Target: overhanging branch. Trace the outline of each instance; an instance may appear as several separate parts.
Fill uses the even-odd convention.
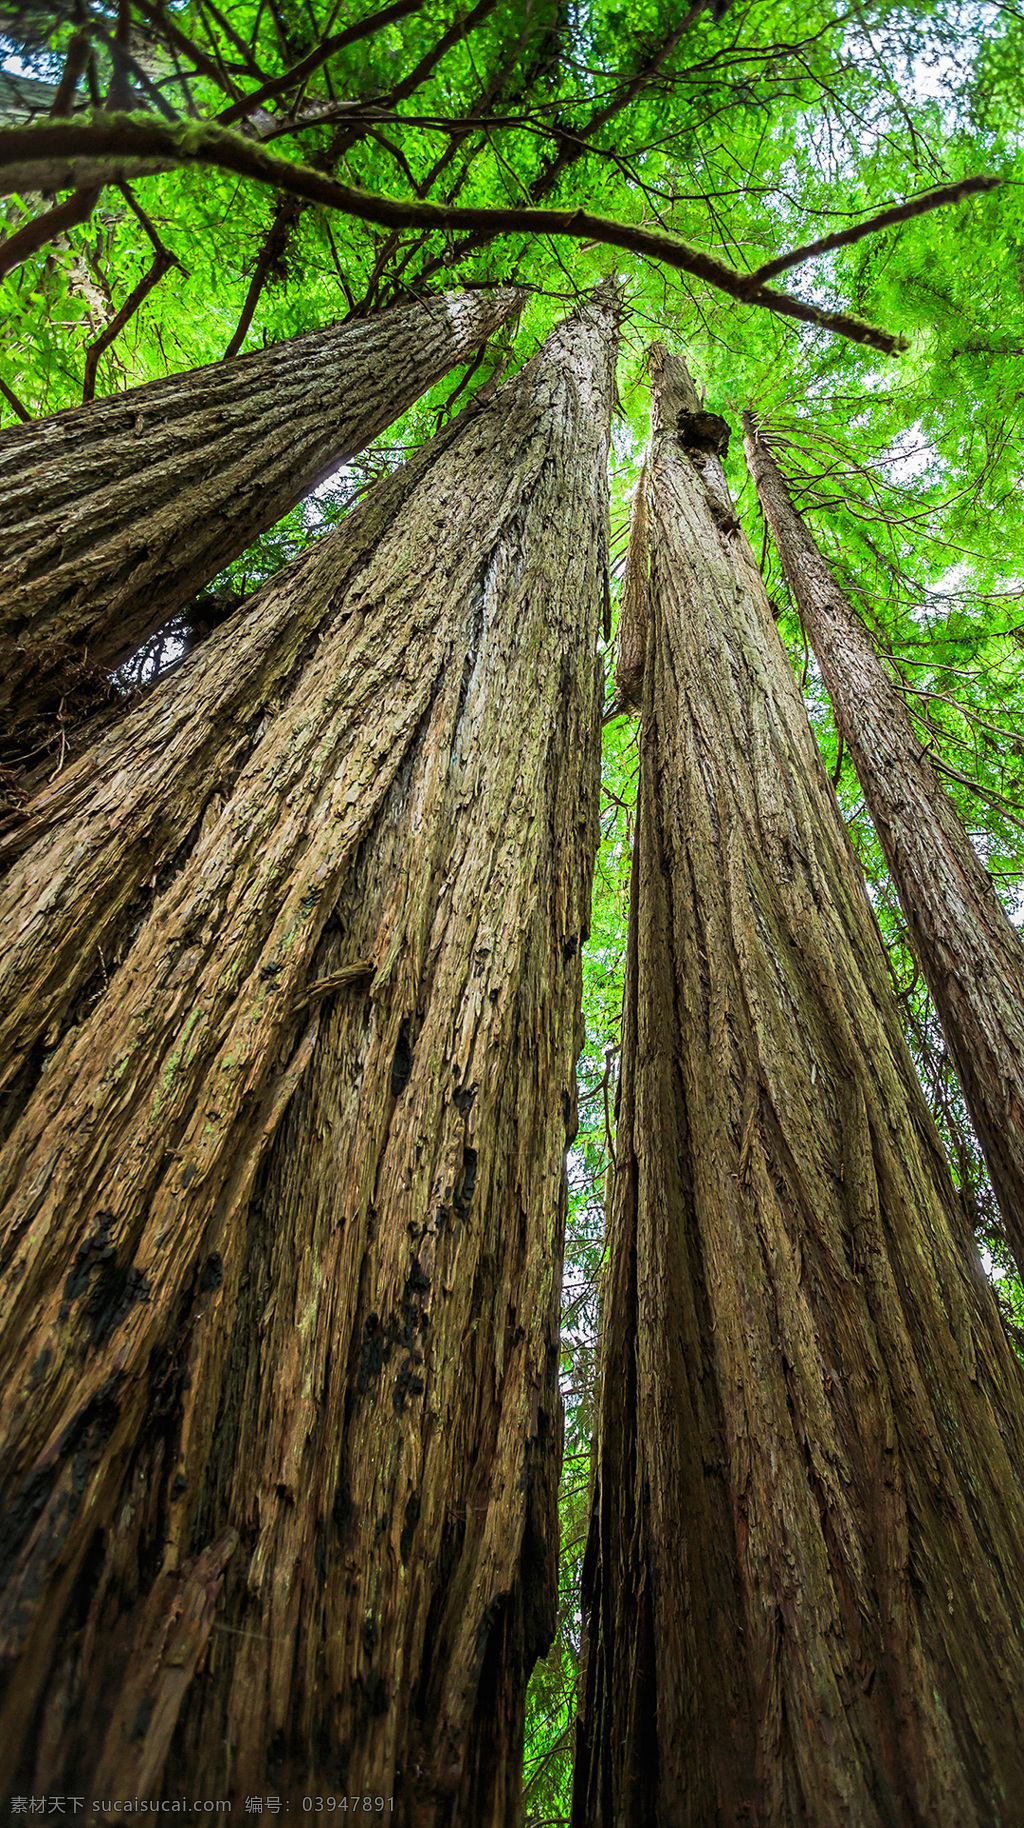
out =
[[[199,163],[231,171],[285,193],[390,230],[414,228],[439,232],[484,231],[489,237],[506,234],[548,235],[593,241],[647,257],[700,280],[737,300],[829,331],[892,355],[907,347],[905,340],[849,313],[828,311],[773,289],[676,236],[597,215],[584,209],[564,210],[536,207],[463,207],[375,194],[340,182],[309,167],[281,159],[254,142],[219,127],[191,123],[175,126],[147,114],[96,114],[89,121],[47,120],[0,131],[0,191],[82,189]],[[791,265],[822,250],[818,243],[780,258],[776,266]],[[965,194],[963,185],[951,187],[958,196]]]

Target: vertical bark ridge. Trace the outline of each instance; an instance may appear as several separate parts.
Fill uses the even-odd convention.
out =
[[[600,687],[596,642],[607,548],[606,460],[617,311],[600,292],[484,410],[467,414],[354,580],[332,597],[316,649],[77,1035],[68,1036],[30,1098],[0,1160],[6,1215],[0,1440],[9,1560],[1,1621],[7,1692],[0,1744],[48,1788],[97,1769],[121,1787],[143,1764],[155,1781],[235,1794],[286,1785],[396,1793],[395,1823],[500,1825],[515,1818],[526,1677],[555,1622],[560,1434],[557,1345],[566,1134],[574,1125],[580,974],[597,829]],[[234,1531],[238,1536],[197,1676],[179,1689],[168,1752],[166,1659],[125,1658],[131,1645],[161,1642],[159,1613]],[[324,541],[303,588],[338,552]]]
[[[352,596],[342,651],[351,719],[373,719],[381,694],[406,667],[409,642],[424,638],[414,619],[379,612],[359,596],[359,586],[391,529],[417,497],[434,465],[463,435],[473,407],[374,489],[335,532],[296,558],[226,622],[132,713],[26,807],[23,821],[0,842],[0,866],[8,869],[0,888],[0,1090],[5,1100],[0,1137],[6,1135],[48,1061],[101,993],[112,969],[123,961],[140,928],[215,822],[275,716],[303,686],[309,664],[324,640],[341,599]]]
[[[648,632],[617,1162],[611,1201],[594,1505],[584,1582],[585,1655],[573,1828],[644,1821],[656,1828],[738,1823],[990,1828],[1013,1821],[1024,1776],[1017,1712],[1024,1672],[1021,1369],[1008,1345],[900,1031],[877,929],[747,542],[737,527],[709,419],[687,395],[683,368],[655,352],[651,376],[668,375],[650,457]]]
[[[747,413],[744,422],[748,464],[830,698],[839,728],[851,756],[907,921],[908,941],[933,997],[988,1167],[1018,1271],[1024,1276],[1024,948],[916,733],[904,700],[887,673],[868,634],[792,502],[783,477]]]
[[[4,565],[0,573],[0,648],[4,661],[0,707],[15,698],[19,717],[46,701],[62,658],[86,650],[90,664],[109,667],[125,657],[339,464],[367,444],[452,367],[465,360],[517,309],[518,294],[505,292],[450,294],[292,339],[240,358],[200,368],[0,432],[0,499],[5,529]]]

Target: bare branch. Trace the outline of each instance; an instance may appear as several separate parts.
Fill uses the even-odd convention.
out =
[[[862,223],[818,239],[764,264],[750,275],[749,284],[753,289],[784,270],[836,248],[852,244],[891,225],[957,202],[970,195],[987,192],[999,186],[1001,180],[993,176],[980,175],[931,190],[901,205],[890,207]]]
[[[235,330],[224,352],[224,360],[230,359],[239,352],[252,320],[260,295],[274,265],[281,260],[285,252],[292,227],[300,214],[301,202],[293,196],[286,196],[278,202],[270,229],[263,241]]]
[[[103,187],[102,181],[95,185],[76,187],[72,196],[49,210],[27,222],[0,244],[0,276],[14,269],[57,235],[88,220]],[[42,184],[34,187],[40,189],[67,188],[61,182],[53,185]]]
[[[0,393],[10,406],[20,420],[25,423],[30,422],[32,416],[11,388],[0,377]]]
[[[85,70],[89,55],[89,37],[84,31],[76,29],[69,43],[64,68],[49,111],[52,117],[61,117],[71,113],[78,82]]]

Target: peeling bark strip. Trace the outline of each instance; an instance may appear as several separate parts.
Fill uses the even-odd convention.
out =
[[[1024,948],[914,729],[903,698],[890,679],[864,627],[838,585],[808,529],[791,502],[784,480],[747,414],[744,419],[747,461],[835,712],[838,727],[849,750],[907,921],[909,943],[934,999],[977,1134],[981,1142],[1017,1269],[1024,1276]]]
[[[215,797],[98,1002],[50,1060],[0,1158],[5,1215],[0,1331],[0,1532],[7,1568],[0,1618],[6,1688],[0,1781],[127,1795],[141,1779],[202,1796],[285,1790],[396,1792],[396,1828],[503,1828],[517,1817],[525,1680],[555,1621],[560,1410],[557,1349],[565,1149],[581,1035],[579,937],[585,934],[596,840],[601,680],[596,648],[607,547],[606,463],[617,309],[600,293],[494,399],[449,429],[259,599],[234,652],[269,639],[280,597],[302,655],[258,716],[258,736]],[[217,655],[200,649],[175,685],[183,727],[206,696]],[[187,1657],[210,1626],[189,1684],[168,1675],[169,1609],[181,1605]],[[201,1602],[230,1529],[239,1536],[212,1623]],[[113,1321],[98,1341],[91,1295],[101,1277]],[[128,821],[135,809],[128,764],[120,775]],[[223,761],[209,723],[211,778]]]
[[[293,339],[227,363],[218,363],[0,432],[0,513],[4,526],[4,566],[0,573],[0,706],[15,694],[21,715],[45,700],[54,662],[50,644],[86,647],[92,663],[114,666],[346,458],[362,448],[453,366],[465,361],[516,310],[518,294],[505,292],[451,294]]]
[[[993,1295],[965,1249],[970,1235],[901,1036],[878,932],[747,542],[722,524],[730,508],[721,463],[658,415],[647,487],[650,586],[617,1161],[611,1204],[594,1508],[584,1570],[585,1645],[574,1828],[851,1825],[861,1828],[992,1828],[1018,1819],[1024,1776],[1019,1697],[1024,1693],[1024,1376],[1004,1337]],[[682,369],[661,351],[652,371],[682,389]]]

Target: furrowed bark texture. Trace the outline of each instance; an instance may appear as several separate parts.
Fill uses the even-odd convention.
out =
[[[15,698],[20,716],[60,695],[61,668],[85,649],[92,665],[113,667],[345,459],[364,447],[448,370],[468,358],[517,309],[517,293],[452,294],[303,336],[234,360],[201,368],[0,432],[0,506],[5,538],[0,583],[0,707]]]
[[[293,692],[336,600],[365,571],[379,543],[442,453],[464,434],[465,414],[350,513],[331,547],[328,565],[318,543],[278,573],[271,585],[254,595],[136,709],[26,806],[21,823],[0,842],[0,977],[0,1139],[6,1136],[54,1049],[102,994],[112,967],[123,962],[140,928],[206,829],[213,824],[266,733],[269,720]],[[360,703],[370,715],[388,682],[387,664],[368,670]]]
[[[557,1355],[565,1138],[574,1128],[581,964],[596,838],[601,686],[596,646],[607,554],[606,458],[617,312],[611,295],[598,294],[487,407],[472,410],[258,598],[238,631],[239,643],[267,641],[283,597],[294,661],[248,744],[220,746],[212,672],[239,663],[215,638],[184,665],[176,685],[183,730],[199,704],[208,720],[210,795],[119,968],[50,1059],[0,1157],[6,1208],[0,1329],[0,1482],[7,1569],[0,1623],[7,1685],[0,1744],[15,1765],[0,1780],[105,1795],[395,1792],[395,1824],[502,1828],[517,1811],[526,1678],[555,1621],[560,1420]],[[43,900],[46,842],[33,851]]]
[[[719,458],[688,443],[684,419],[664,409],[684,395],[681,370],[662,351],[651,371],[668,379],[649,464],[647,650],[616,1164],[611,1203],[594,1510],[584,1569],[585,1639],[573,1828],[708,1828],[712,1824],[831,1828],[971,1828],[1019,1821],[1024,1769],[1019,1713],[1023,1679],[1022,1369],[1009,1349],[898,1026],[880,938],[748,545],[734,524]]]
[[[1002,1212],[1006,1236],[1020,1272],[1024,1276],[1024,948],[914,729],[905,702],[886,671],[867,632],[839,586],[791,500],[783,477],[747,414],[744,423],[748,464],[830,698],[838,727],[850,753],[906,918],[909,944],[933,996]]]

